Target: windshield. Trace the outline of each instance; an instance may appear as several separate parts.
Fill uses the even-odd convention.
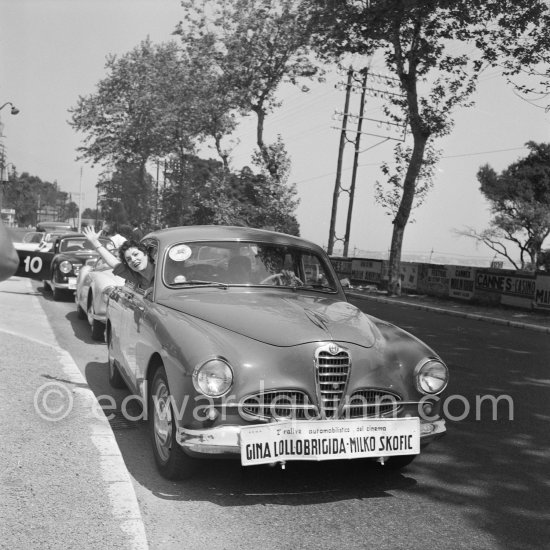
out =
[[[162,280],[167,286],[178,287],[198,284],[250,285],[304,287],[334,292],[337,288],[328,261],[313,251],[301,248],[253,242],[219,242],[181,243],[171,246],[168,251],[163,268]]]
[[[60,244],[59,251],[62,252],[87,251],[94,250],[94,246],[84,237],[77,237],[73,238],[67,238],[62,240]],[[109,249],[113,249],[113,243],[108,239],[99,239],[102,245]]]
[[[31,232],[25,234],[22,242],[27,243],[40,243],[44,237],[44,233],[40,232]]]

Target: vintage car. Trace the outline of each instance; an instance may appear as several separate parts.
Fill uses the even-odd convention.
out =
[[[395,469],[408,465],[425,445],[445,433],[445,422],[440,413],[440,396],[448,381],[448,369],[436,352],[405,331],[365,313],[349,303],[329,259],[321,247],[297,237],[243,227],[191,226],[161,230],[147,235],[143,241],[156,264],[153,286],[144,290],[128,283],[111,291],[108,303],[106,331],[110,385],[117,387],[127,386],[146,405],[144,413],[150,424],[154,456],[161,475],[171,479],[190,476],[200,457],[237,458],[245,466],[307,460],[370,459]]]
[[[44,288],[53,290],[53,299],[57,301],[69,296],[69,292],[74,292],[76,288],[76,283],[79,271],[86,262],[90,260],[95,260],[99,255],[84,235],[73,232],[58,236],[55,240],[51,252],[53,256],[51,261],[48,279],[43,280]],[[113,244],[108,238],[102,238],[101,241],[104,246],[113,250]]]
[[[29,251],[40,251],[45,238],[45,233],[41,232],[30,231],[24,234],[20,241],[14,242],[14,246],[16,250]]]
[[[60,236],[65,234],[67,232],[61,232],[55,231],[51,232],[43,233],[43,239],[39,247],[39,251],[43,252],[47,252],[52,250],[56,239]]]
[[[65,231],[61,232],[52,232],[32,231],[24,234],[20,242],[13,242],[16,250],[26,251],[45,252],[51,251],[56,238],[66,233]]]
[[[91,329],[92,340],[104,340],[106,316],[106,307],[109,291],[116,286],[120,286],[124,284],[124,279],[113,274],[112,269],[103,258],[99,257],[94,260],[87,260],[87,263],[80,268],[76,282],[75,299],[77,312],[80,319],[87,319]]]
[[[70,222],[59,222],[46,221],[42,222],[38,222],[36,227],[36,231],[43,232],[60,232],[65,233],[76,230]]]

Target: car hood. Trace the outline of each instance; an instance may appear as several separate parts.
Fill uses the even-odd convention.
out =
[[[162,305],[261,342],[277,346],[291,346],[312,342],[332,340],[340,342],[351,342],[364,347],[372,347],[380,333],[370,318],[353,305],[343,301],[290,292],[286,293],[276,292],[260,293],[216,290],[202,291],[196,288],[193,294],[174,296],[158,302]]]

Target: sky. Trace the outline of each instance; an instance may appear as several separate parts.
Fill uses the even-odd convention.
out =
[[[95,186],[102,168],[77,160],[77,150],[84,138],[69,126],[69,109],[75,106],[79,96],[94,93],[98,82],[106,76],[105,63],[107,55],[127,53],[148,36],[155,42],[169,41],[176,25],[184,16],[179,0],[0,0],[0,105],[10,100],[21,112],[13,117],[8,106],[0,112],[7,161],[15,166],[18,172],[27,172],[46,181],[55,182],[84,208],[95,208],[97,196]],[[517,96],[496,70],[489,70],[481,76],[473,107],[456,110],[453,133],[435,143],[442,153],[433,188],[422,206],[414,210],[406,230],[403,245],[403,259],[413,256],[466,264],[490,262],[495,254],[486,247],[456,233],[466,227],[481,230],[489,226],[490,214],[487,204],[480,192],[476,174],[481,165],[489,164],[498,172],[527,154],[526,141],[550,142],[549,115],[541,104],[532,104]],[[278,95],[284,104],[266,120],[265,136],[268,141],[281,135],[292,159],[291,182],[295,183],[300,203],[296,213],[303,237],[325,247],[328,241],[341,123],[335,113],[344,111],[345,93],[337,84],[345,81],[345,75],[329,74],[325,84],[310,84],[311,91],[306,94],[293,87],[284,87]],[[392,217],[374,200],[374,184],[381,179],[380,163],[391,160],[395,140],[385,138],[389,135],[385,126],[366,121],[361,140],[349,249],[350,255],[387,258],[392,234]],[[244,120],[237,130],[232,162],[235,169],[249,164],[254,144],[255,120],[251,117]],[[348,208],[346,193],[342,193],[338,202],[336,238],[343,239]],[[351,180],[354,146],[349,142],[344,149],[342,186],[348,188]],[[368,97],[364,116],[376,119],[382,118],[379,99]],[[351,97],[350,112],[359,112],[359,96],[358,92]],[[383,65],[375,62],[371,69],[375,73],[385,73]],[[217,157],[213,151],[202,151],[202,156]],[[336,241],[335,251],[342,247],[341,241]]]

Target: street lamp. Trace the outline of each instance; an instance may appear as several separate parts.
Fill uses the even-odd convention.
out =
[[[1,107],[0,105],[0,112],[5,106],[10,105],[11,105],[11,114],[13,115],[17,115],[20,111],[12,104],[14,103],[7,101],[9,102],[5,102]]]

